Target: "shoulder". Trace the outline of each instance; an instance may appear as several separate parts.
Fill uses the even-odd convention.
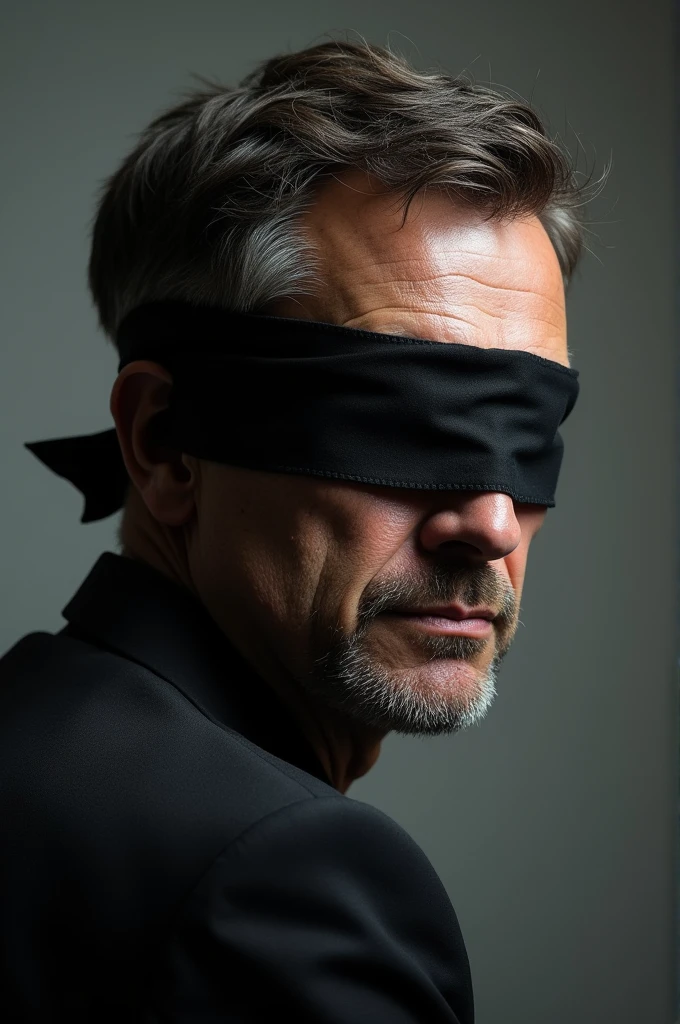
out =
[[[416,872],[416,884],[426,882],[438,899],[448,902],[445,890],[427,856],[405,829],[378,808],[361,801],[335,794],[331,796],[297,802],[264,817],[240,835],[219,856],[232,873],[242,861],[254,865],[260,857],[265,864],[275,848],[279,863],[286,864],[286,878],[294,881],[298,876],[306,885],[313,880],[317,864],[324,877],[324,884],[329,883],[326,868],[338,867],[346,877],[361,877],[365,883],[372,879],[379,888],[389,889],[391,882],[397,879],[403,884],[405,873]],[[424,891],[419,884],[418,892],[421,897]]]
[[[160,887],[154,875],[185,889],[188,879],[195,880],[225,845],[262,818],[293,803],[335,793],[331,786],[260,748],[235,731],[213,721],[169,683],[145,667],[103,649],[46,633],[28,634],[0,660],[0,795],[5,805],[25,808],[16,836],[29,848],[52,849],[63,845],[67,860],[87,878],[90,863],[100,858],[126,872],[155,873],[143,890],[150,894]]]
[[[180,909],[155,987],[156,998],[163,1002],[177,997],[178,979],[185,978],[188,962],[198,971],[197,985],[208,988],[217,1006],[223,997],[238,1011],[240,998],[262,1015],[286,1006],[297,1012],[303,1004],[316,1012],[303,1020],[473,1021],[469,962],[456,914],[443,886],[426,855],[404,829],[376,807],[339,795],[335,797],[301,801],[272,813],[243,832],[222,851]],[[237,963],[240,978],[231,975],[227,990],[224,970]]]
[[[427,856],[405,829],[382,811],[366,803],[339,795],[296,802],[263,818],[246,830],[219,855],[206,881],[207,886],[227,884],[231,889],[252,885],[256,888],[290,889],[296,900],[342,917],[349,904],[357,914],[371,913],[379,907],[382,923],[406,928],[409,920],[423,919],[431,923],[436,933],[448,931],[450,940],[458,942],[458,923],[447,892]],[[428,918],[428,909],[436,911]]]

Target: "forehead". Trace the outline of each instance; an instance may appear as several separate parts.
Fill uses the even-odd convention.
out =
[[[569,365],[563,280],[557,256],[546,232],[537,216],[488,220],[482,212],[456,202],[438,190],[416,196],[405,223],[399,201],[360,172],[350,172],[325,184],[303,219],[319,254],[324,282],[323,291],[307,304],[307,315],[348,326],[478,346],[522,349]]]

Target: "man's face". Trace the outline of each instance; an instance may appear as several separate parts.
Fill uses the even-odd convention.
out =
[[[529,545],[545,519],[546,507],[519,503],[503,493],[408,490],[243,469],[199,460],[196,521],[188,531],[188,553],[194,586],[224,632],[264,675],[278,673],[295,679],[314,700],[355,722],[381,730],[432,735],[454,731],[481,719],[493,700],[498,667],[516,632]],[[389,333],[403,333],[440,342],[524,350],[569,366],[563,286],[558,260],[546,232],[536,217],[494,223],[436,193],[416,198],[403,228],[397,204],[358,171],[324,185],[303,223],[318,249],[325,284],[313,298],[289,298],[273,304],[266,312]],[[490,608],[498,617],[466,634],[457,622],[416,612],[453,603]]]

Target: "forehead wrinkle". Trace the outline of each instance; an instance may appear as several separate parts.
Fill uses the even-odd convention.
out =
[[[485,288],[523,294],[530,294],[562,307],[558,301],[543,293],[531,288],[519,288],[506,285],[494,284],[481,280],[473,275],[467,274],[457,271],[452,271],[448,274],[436,275],[430,279],[434,280],[441,277],[451,276],[460,277],[472,281]]]
[[[476,275],[454,267],[445,269],[440,272],[427,272],[427,268],[443,263],[441,255],[400,257],[382,261],[370,258],[365,261],[363,271],[366,276],[364,286],[379,286],[387,287],[403,285],[412,291],[416,285],[448,280],[454,285],[456,279],[472,282],[476,286],[498,292],[521,295],[531,295],[554,306],[562,313],[564,312],[564,300],[551,297],[548,289],[524,288],[502,283],[495,283],[481,279]],[[414,265],[414,269],[421,267],[414,276],[394,276],[389,274],[389,268],[405,264]],[[541,274],[541,283],[547,285],[547,280]],[[520,256],[514,257],[515,261],[524,259]],[[563,286],[560,277],[560,291]],[[535,272],[529,276],[536,278]],[[506,260],[505,257],[492,257]],[[372,270],[379,273],[371,275]],[[456,250],[455,255],[460,255]]]
[[[472,309],[484,316],[488,316],[509,323],[519,320],[530,322],[542,323],[552,327],[561,327],[564,321],[564,310],[560,304],[556,303],[560,316],[556,321],[536,314],[531,310],[512,307],[504,307],[501,312],[495,312],[475,302],[465,302],[457,300],[456,304],[459,309]]]
[[[384,311],[393,311],[402,314],[418,314],[456,320],[461,318],[454,313],[448,313],[443,311],[428,309],[420,309],[412,306],[390,305],[382,305],[378,307],[372,306],[360,313],[354,313],[350,320],[359,319],[374,314],[382,313]]]
[[[470,345],[486,349],[493,348],[504,350],[533,351],[538,354],[545,353],[544,357],[557,362],[552,342],[557,341],[557,347],[561,348],[562,336],[561,325],[538,317],[522,317],[518,315],[510,318],[491,313],[486,314],[498,324],[491,333],[478,319],[469,320],[458,312],[454,313],[398,306],[382,305],[378,308],[372,307],[364,313],[357,314],[344,322],[343,326],[351,326],[355,321],[369,318],[375,322],[364,324],[363,329],[421,340]],[[530,344],[528,348],[507,343],[505,327],[522,320],[528,325],[544,324],[546,328]],[[442,330],[433,325],[431,329],[417,323],[408,327],[398,324],[398,319],[405,314],[416,317],[425,316],[430,320],[445,321],[448,326],[444,330],[452,335],[447,338],[441,336]],[[567,347],[567,366],[573,354]],[[479,314],[479,308],[474,306],[475,313]]]
[[[392,312],[424,315],[430,317],[449,320],[455,323],[465,324],[476,331],[480,329],[479,324],[453,313],[435,312],[431,310],[397,306],[380,306],[378,311],[374,306],[363,313],[354,315],[351,320],[360,319],[379,312]],[[408,337],[417,338],[421,340],[439,340],[428,336],[407,332],[403,329],[388,330],[381,333],[403,334]],[[367,328],[372,331],[376,328]]]
[[[408,293],[403,296],[401,303],[382,304],[381,298],[396,298],[388,292],[374,295],[378,306],[374,305],[353,316],[365,316],[380,309],[399,310],[405,314],[416,313],[456,318],[457,313],[452,310],[445,312],[445,306],[452,306],[456,310],[469,309],[483,315],[487,315],[499,320],[514,321],[518,319],[547,323],[553,327],[558,327],[563,323],[565,316],[564,304],[530,289],[497,289],[511,294],[518,293],[534,297],[533,301],[518,308],[516,303],[498,306],[500,313],[492,312],[483,300],[483,293],[479,294],[479,298],[454,294],[418,295],[417,285],[428,279],[390,279],[390,282],[365,282],[356,293],[363,295],[364,301],[371,301],[370,291],[375,288],[387,290],[392,287],[406,286]],[[534,312],[537,303],[546,303],[559,314],[553,320]],[[420,308],[410,304],[414,299],[423,304]]]
[[[403,285],[411,287],[419,283],[426,283],[432,281],[454,278],[462,278],[473,281],[481,287],[502,292],[530,295],[539,300],[547,302],[556,307],[561,313],[563,309],[563,303],[540,291],[529,288],[516,288],[508,286],[489,284],[470,275],[462,274],[456,271],[439,274],[422,276],[415,278],[402,278],[390,277],[389,282],[380,281],[380,284]],[[468,302],[461,305],[472,306],[476,303]]]

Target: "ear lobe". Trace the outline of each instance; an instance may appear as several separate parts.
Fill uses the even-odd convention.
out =
[[[197,478],[194,470],[186,464],[182,453],[176,453],[171,460],[156,462],[148,471],[136,472],[134,482],[140,498],[154,519],[161,524],[170,527],[180,527],[191,519],[195,511],[195,495]]]

